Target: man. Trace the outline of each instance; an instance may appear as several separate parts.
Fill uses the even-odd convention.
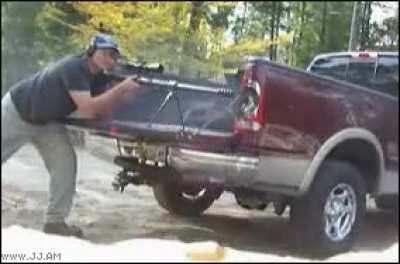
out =
[[[115,66],[120,55],[118,46],[111,36],[104,34],[99,34],[92,38],[86,54],[79,56],[68,56],[47,67],[32,76],[21,81],[12,86],[9,92],[2,98],[2,164],[7,160],[21,147],[30,141],[38,150],[50,175],[48,206],[45,216],[44,231],[61,235],[83,237],[82,230],[75,226],[67,225],[65,221],[71,209],[76,188],[76,156],[65,127],[60,121],[71,114],[77,116],[88,118],[105,118],[119,102],[126,96],[134,96],[143,88],[130,78],[128,78],[97,96],[91,97],[90,89],[98,84],[102,72],[111,70]]]

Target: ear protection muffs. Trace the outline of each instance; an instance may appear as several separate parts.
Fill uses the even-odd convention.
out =
[[[96,49],[101,48],[110,48],[114,49],[120,53],[120,51],[117,43],[110,35],[102,33],[101,33],[91,38],[93,39],[90,40],[89,46],[87,50],[87,54],[89,57],[92,56]]]
[[[95,37],[93,37],[90,42],[86,51],[87,56],[90,57],[93,55],[97,48],[95,40]]]

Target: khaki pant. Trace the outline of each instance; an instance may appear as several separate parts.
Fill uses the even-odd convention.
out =
[[[47,169],[50,175],[49,185],[48,206],[45,216],[45,222],[56,222],[63,221],[69,215],[73,201],[73,197],[76,191],[76,155],[71,143],[66,129],[62,124],[56,123],[51,123],[43,125],[33,125],[24,121],[17,111],[9,93],[7,93],[2,99],[1,105],[2,123],[1,129],[2,135],[1,152],[2,164],[8,160],[13,154],[25,144],[31,142],[37,149],[44,162]],[[30,175],[25,176],[30,178]]]

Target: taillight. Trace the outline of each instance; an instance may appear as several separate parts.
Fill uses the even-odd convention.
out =
[[[354,52],[351,54],[353,58],[362,58],[366,59],[371,58],[375,58],[377,57],[377,53],[375,52],[363,51],[361,52]]]
[[[251,82],[256,80],[256,75],[255,66],[251,64],[249,64],[249,65],[246,71],[245,71],[240,83],[240,91],[243,92],[245,91]]]
[[[369,53],[359,53],[359,57],[362,58],[369,58],[370,57]]]
[[[247,70],[244,75],[241,82],[240,93],[241,97],[237,106],[236,116],[235,121],[235,132],[242,132],[249,131],[256,132],[260,130],[265,120],[265,104],[264,100],[263,92],[257,80],[254,66],[252,64]]]

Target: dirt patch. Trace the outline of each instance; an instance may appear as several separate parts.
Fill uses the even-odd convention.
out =
[[[81,225],[88,241],[99,244],[109,244],[129,239],[148,238],[165,239],[186,242],[215,241],[230,248],[283,257],[287,256],[302,257],[303,255],[293,249],[290,239],[291,235],[289,230],[288,211],[281,217],[275,216],[270,206],[264,211],[248,211],[238,206],[230,193],[224,193],[205,214],[197,218],[184,218],[171,215],[157,205],[151,187],[143,186],[137,187],[129,185],[123,194],[113,190],[111,184],[112,179],[119,169],[111,160],[116,152],[115,141],[106,139],[99,141],[89,138],[85,149],[77,148],[78,162],[78,188],[74,207],[69,219],[71,223]],[[17,225],[41,231],[44,212],[47,202],[47,173],[37,153],[31,145],[24,147],[2,167],[2,228]],[[363,252],[379,256],[380,252],[398,244],[398,212],[387,212],[376,209],[373,201],[369,200],[365,222],[353,250],[347,254]],[[398,255],[387,261],[399,260]]]

